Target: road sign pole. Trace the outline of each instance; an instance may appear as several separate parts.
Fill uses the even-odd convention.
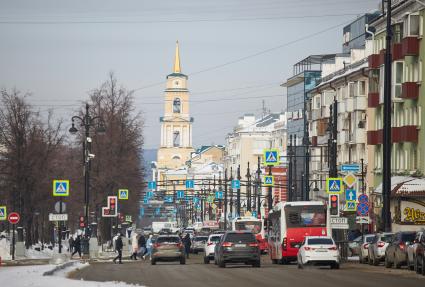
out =
[[[12,224],[12,260],[15,260],[15,245],[16,241],[15,236],[15,224]]]
[[[240,194],[241,190],[239,185],[239,188],[237,190],[237,215],[240,216],[241,216],[241,192]],[[240,170],[240,165],[238,165],[237,174],[237,178],[240,182],[241,179]]]
[[[272,209],[273,202],[272,199],[272,191],[273,193],[272,188],[274,187],[270,186],[268,188],[268,211],[270,212]],[[269,170],[268,175],[271,176],[272,176],[272,166],[269,166]]]
[[[227,172],[227,168],[225,169],[224,180],[224,214],[224,230],[227,230],[227,201],[228,183]]]
[[[59,253],[60,255],[62,252],[62,237],[61,239],[62,235],[62,221],[59,221],[58,224],[58,235]],[[60,201],[59,214],[62,214],[62,197],[60,197]]]

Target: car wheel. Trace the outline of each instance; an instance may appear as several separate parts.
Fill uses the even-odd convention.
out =
[[[220,261],[218,265],[219,265],[220,268],[225,268],[226,266],[226,264],[224,260],[223,260],[221,261]]]
[[[422,256],[421,272],[422,275],[425,276],[425,256]]]
[[[261,267],[261,262],[262,261],[259,260],[255,261],[252,265],[252,266],[257,268]]]
[[[332,263],[330,267],[332,268],[330,269],[339,269],[340,268],[340,264],[336,262],[335,262],[333,263]]]
[[[180,258],[180,264],[184,265],[185,263],[186,265],[186,260],[184,256]]]
[[[208,257],[204,257],[204,264],[209,264],[209,260],[210,261]]]
[[[372,264],[375,266],[378,266],[379,265],[379,261],[374,255],[373,257],[373,258],[372,262],[373,260]]]
[[[154,259],[151,260],[151,265],[156,265],[156,260]]]
[[[386,268],[390,268],[392,265],[388,258],[387,254],[385,257],[385,263],[384,264]]]
[[[369,255],[368,258],[368,263],[369,265],[373,265],[373,257],[372,259]]]
[[[394,268],[399,269],[400,269],[401,265],[398,261],[396,256],[394,256],[394,261],[393,265],[394,263]]]
[[[298,269],[303,269],[304,268],[303,264],[298,262],[297,265]]]

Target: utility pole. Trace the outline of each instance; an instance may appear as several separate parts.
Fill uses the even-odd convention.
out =
[[[387,19],[386,26],[386,45],[385,64],[384,93],[383,130],[383,178],[382,182],[383,192],[383,206],[382,213],[383,223],[382,229],[387,232],[391,231],[391,216],[390,205],[391,183],[391,106],[392,102],[391,91],[391,82],[392,74],[391,65],[392,57],[391,50],[392,34],[391,21],[392,13],[391,0],[387,0],[387,11],[386,15]],[[381,5],[385,5],[383,0]]]
[[[337,177],[337,101],[335,96],[334,103],[330,105],[330,134],[328,143],[329,147],[329,177]]]
[[[233,170],[231,166],[230,168],[230,185],[231,183],[230,190],[230,214],[232,218],[233,216],[233,185],[232,180],[233,182]]]
[[[241,191],[240,186],[237,190],[237,215],[238,217],[241,216],[241,193],[240,193]],[[240,164],[238,165],[237,174],[237,178],[239,181],[239,183],[241,179],[240,168]]]
[[[261,176],[260,159],[261,161],[260,156],[258,156],[257,160],[257,214],[260,215],[261,215],[261,196],[262,192],[261,181]]]
[[[292,200],[292,190],[293,186],[292,179],[292,167],[293,169],[292,162],[292,133],[289,138],[290,138],[289,143],[288,153],[289,157],[288,172],[288,180],[287,178],[288,184],[288,201],[291,202]]]
[[[251,179],[250,168],[250,164],[248,161],[247,174],[246,173],[247,181],[246,193],[247,199],[247,211],[250,211],[251,213]]]
[[[294,187],[292,197],[293,200],[298,201],[298,188],[297,190],[298,185],[297,180],[298,182],[297,175],[297,135],[294,135],[294,144],[293,148],[295,149],[294,154],[294,159],[293,157],[294,162],[293,167],[293,171],[294,175],[293,180],[293,185]]]
[[[226,167],[224,177],[224,229],[227,230],[227,204],[228,186],[227,169]]]
[[[305,190],[302,194],[302,200],[309,201],[309,195],[310,189],[309,182],[310,172],[309,168],[310,162],[309,141],[308,123],[307,118],[307,96],[305,96],[304,105],[304,134],[303,143],[305,151],[305,163],[304,172],[305,180],[305,184],[302,188]]]

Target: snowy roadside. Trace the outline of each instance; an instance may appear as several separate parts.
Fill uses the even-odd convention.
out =
[[[56,265],[44,265],[9,267],[0,267],[0,277],[7,287],[25,287],[29,286],[34,287],[55,287],[59,286],[66,287],[110,287],[114,286],[119,287],[140,286],[142,285],[133,285],[121,282],[97,282],[93,281],[73,280],[66,277],[70,272],[87,267],[88,263],[83,264],[78,262],[67,268],[57,271],[51,276],[43,276],[43,273],[47,272],[57,267]]]

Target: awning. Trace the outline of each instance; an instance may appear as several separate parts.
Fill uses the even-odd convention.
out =
[[[391,178],[391,197],[425,197],[425,178],[420,178],[404,176],[396,176]],[[376,193],[382,193],[382,182],[375,190]]]

